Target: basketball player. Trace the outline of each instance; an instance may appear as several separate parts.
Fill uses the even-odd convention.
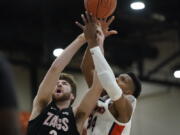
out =
[[[85,43],[85,39],[83,34],[81,34],[67,47],[59,57],[55,59],[45,76],[39,87],[37,94],[33,102],[33,106],[28,127],[28,135],[81,135],[84,123],[92,111],[101,93],[101,86],[97,78],[95,73],[92,85],[89,89],[80,103],[77,107],[71,107],[71,105],[75,99],[76,87],[75,83],[70,75],[62,74],[63,69],[65,68],[79,48]]]
[[[97,106],[94,110],[90,116],[87,127],[87,135],[130,135],[131,121],[133,113],[135,109],[136,104],[136,100],[140,94],[141,90],[141,85],[139,80],[132,72],[120,74],[116,79],[109,65],[104,57],[102,52],[103,50],[103,44],[106,33],[103,33],[101,26],[99,22],[96,18],[86,14],[86,17],[82,15],[83,23],[84,21],[84,26],[78,23],[78,26],[83,30],[89,46],[90,50],[86,50],[82,64],[82,70],[84,73],[88,84],[91,85],[93,67],[95,67],[95,71],[96,71],[100,82],[102,86],[109,96],[108,100],[106,95],[98,101]],[[99,40],[100,44],[96,44],[95,40]],[[92,58],[90,57],[92,54]],[[93,59],[93,64],[92,62]]]
[[[18,114],[17,103],[16,97],[15,90],[13,83],[12,75],[12,71],[11,71],[9,63],[3,58],[5,57],[0,56],[0,135],[20,135],[20,126]]]

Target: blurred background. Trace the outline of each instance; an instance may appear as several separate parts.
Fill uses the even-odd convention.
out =
[[[144,4],[144,9],[138,9],[132,6],[132,2],[137,2],[137,0],[118,0],[118,4],[115,13],[115,20],[110,27],[117,30],[119,34],[106,39],[105,44],[105,55],[116,75],[123,72],[132,71],[138,75],[142,81],[143,85],[142,95],[140,96],[133,121],[131,135],[179,135],[180,131],[180,80],[176,71],[180,70],[180,5],[179,0],[141,0]],[[55,58],[53,54],[54,49],[60,48],[64,49],[73,39],[81,33],[81,30],[75,25],[75,21],[81,21],[80,14],[84,12],[84,5],[83,0],[74,0],[70,1],[64,0],[18,0],[14,1],[6,0],[0,0],[0,51],[9,61],[12,65],[17,92],[20,112],[25,113],[21,115],[26,117],[27,113],[31,111],[32,100],[37,91],[39,85],[46,72]],[[86,46],[84,46],[77,54],[65,70],[65,71],[74,75],[78,85],[78,96],[75,105],[79,102],[88,87],[80,70],[80,64]]]

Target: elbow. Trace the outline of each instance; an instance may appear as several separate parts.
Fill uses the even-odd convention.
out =
[[[118,119],[120,122],[125,124],[129,122],[131,117],[129,116],[125,116],[127,117],[118,117]]]

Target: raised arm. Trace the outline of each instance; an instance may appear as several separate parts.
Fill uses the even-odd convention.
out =
[[[99,80],[100,80],[102,86],[106,91],[111,99],[114,101],[111,107],[111,111],[114,116],[116,116],[117,120],[124,123],[128,122],[131,116],[132,112],[133,111],[132,106],[129,101],[124,95],[122,90],[118,84],[117,85],[116,79],[113,72],[103,55],[99,47],[97,45],[96,47],[92,47],[90,50],[92,55],[95,67],[96,72],[97,72]]]
[[[131,116],[132,112],[133,111],[132,106],[128,100],[123,94],[123,92],[119,85],[117,84],[116,79],[113,72],[103,55],[99,47],[97,46],[92,46],[90,50],[92,55],[95,67],[95,69],[98,75],[98,77],[100,81],[102,86],[106,91],[111,99],[114,101],[112,107],[111,106],[111,111],[114,116],[116,116],[117,120],[124,123],[128,122]]]
[[[75,111],[75,116],[77,124],[77,127],[80,133],[82,133],[82,130],[85,122],[95,107],[99,98],[101,94],[103,89],[98,79],[96,72],[94,72],[93,78],[93,82],[91,87],[89,88],[88,92],[87,92],[78,106]]]
[[[89,87],[92,85],[93,74],[94,66],[94,65],[91,54],[90,55],[89,45],[86,49],[86,50],[84,54],[83,59],[81,63],[81,69],[85,77],[87,83]],[[110,26],[114,19],[114,16],[113,16],[109,19],[99,20],[99,21],[101,24],[103,32],[106,38],[107,37],[111,35],[117,34],[117,31],[115,30],[109,30],[109,26]],[[103,45],[104,44],[100,45],[100,47],[103,53],[104,51]]]
[[[97,101],[99,98],[101,94],[103,88],[102,87],[98,79],[97,74],[96,72],[93,72],[93,82],[91,86],[85,95],[75,111],[75,116],[77,124],[77,127],[80,133],[82,133],[83,126],[85,121],[88,117],[96,105]],[[101,44],[101,43],[96,37],[96,33],[97,27],[99,27],[96,21],[95,20],[91,22],[91,21],[85,23],[85,25],[83,26],[81,24],[77,24],[85,28],[82,30],[86,29],[85,36],[88,43],[89,45],[89,42],[97,44]],[[82,18],[85,22],[85,19],[83,15]]]
[[[91,53],[90,55],[89,47],[87,47],[84,54],[83,59],[81,63],[81,70],[83,73],[86,81],[88,85],[89,88],[92,84],[93,78],[93,76],[94,64],[92,60]]]
[[[33,108],[32,113],[30,119],[34,119],[42,110],[43,108],[47,106],[47,104],[51,101],[52,95],[52,93],[54,89],[59,78],[60,74],[70,61],[74,55],[77,51],[85,42],[84,34],[81,34],[69,45],[68,46],[59,57],[56,58],[49,69],[45,76],[40,85],[36,96],[33,102]]]
[[[130,119],[132,112],[132,107],[129,101],[127,100],[123,94],[122,90],[117,83],[113,72],[111,68],[104,57],[102,52],[100,48],[99,49],[99,44],[98,44],[94,42],[88,42],[87,40],[90,49],[94,64],[96,72],[97,72],[98,78],[102,86],[106,91],[110,97],[114,102],[113,103],[112,111],[113,115],[116,115],[118,120],[121,122],[126,122]],[[105,35],[103,34],[102,29],[97,28],[97,40],[99,40],[102,45],[104,40]],[[90,18],[90,16],[86,17],[89,18]],[[84,29],[84,27],[82,27],[83,29]],[[84,30],[85,31],[86,29]]]

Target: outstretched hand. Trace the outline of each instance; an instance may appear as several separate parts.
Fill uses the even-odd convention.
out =
[[[111,35],[114,35],[118,33],[116,30],[109,30],[109,26],[111,25],[115,18],[113,15],[112,18],[111,16],[108,20],[107,18],[105,19],[101,19],[99,20],[104,34],[106,38],[107,37]]]
[[[81,17],[83,21],[84,25],[83,25],[78,22],[76,22],[77,26],[79,26],[83,31],[85,35],[85,37],[87,41],[91,48],[92,47],[96,45],[103,44],[104,38],[104,33],[102,31],[101,25],[99,20],[95,17],[91,15],[87,12],[84,13],[86,14],[85,17],[82,13]]]

